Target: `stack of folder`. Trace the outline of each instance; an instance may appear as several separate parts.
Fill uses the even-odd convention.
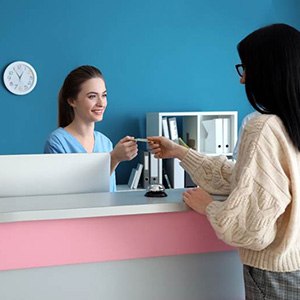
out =
[[[215,118],[208,120],[203,120],[202,123],[206,131],[206,136],[204,142],[204,150],[206,153],[217,154],[224,154],[232,152],[230,140],[231,139],[231,135],[230,118]]]

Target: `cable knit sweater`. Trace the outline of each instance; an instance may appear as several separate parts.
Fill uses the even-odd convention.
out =
[[[193,150],[189,150],[181,164],[191,176],[194,182],[210,193],[228,195],[228,199],[222,202],[214,201],[207,206],[206,213],[208,218],[218,237],[231,245],[238,247],[242,263],[254,267],[271,271],[286,272],[300,270],[300,153],[292,143],[280,119],[273,115],[261,115],[250,120],[245,128],[242,138],[238,156],[236,163],[230,161],[224,156],[209,156],[203,155]]]

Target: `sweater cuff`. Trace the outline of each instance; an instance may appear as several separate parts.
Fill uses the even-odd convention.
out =
[[[216,216],[220,210],[223,210],[224,201],[219,201],[215,200],[212,202],[207,206],[205,211],[206,215],[207,218],[211,225],[214,229],[216,233],[217,236],[221,239],[223,239],[222,236],[218,230],[218,224],[216,218]]]
[[[213,201],[208,205],[207,206],[205,212],[208,217],[211,216],[211,218],[214,214],[216,207],[216,203],[218,206],[219,202],[220,201]]]

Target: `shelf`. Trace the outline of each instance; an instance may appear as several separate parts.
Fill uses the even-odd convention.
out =
[[[178,134],[188,146],[199,152],[209,155],[225,155],[229,157],[232,156],[234,147],[237,140],[238,126],[237,120],[238,118],[237,111],[214,111],[206,112],[148,112],[146,118],[146,130],[147,136],[163,136],[162,125],[162,119],[167,118],[176,117],[177,122]],[[159,182],[163,183],[163,163],[161,159],[159,162]],[[176,186],[178,188],[184,188],[184,182]],[[180,178],[185,177],[180,174]],[[171,178],[175,178],[172,174]],[[206,129],[210,128],[208,132]]]
[[[117,185],[117,192],[130,192],[141,191],[145,191],[145,189],[143,188],[138,187],[137,189],[130,189],[128,185],[126,184],[122,184],[124,185]]]

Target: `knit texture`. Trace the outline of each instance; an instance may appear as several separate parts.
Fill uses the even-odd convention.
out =
[[[300,204],[299,200],[300,182],[300,153],[292,143],[280,119],[273,115],[261,115],[250,120],[244,130],[236,163],[231,162],[224,156],[209,156],[203,155],[193,150],[189,150],[181,164],[191,176],[194,182],[211,194],[219,194],[230,195],[224,202],[214,201],[207,207],[206,212],[208,218],[218,237],[231,245],[238,247],[242,263],[257,268],[278,272],[288,272],[300,269]]]

